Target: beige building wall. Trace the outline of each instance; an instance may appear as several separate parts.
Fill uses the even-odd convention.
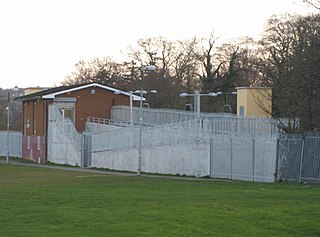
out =
[[[237,114],[238,116],[247,117],[254,117],[269,118],[271,117],[272,109],[272,102],[271,98],[272,94],[272,90],[271,88],[263,87],[238,87],[237,90]]]
[[[25,88],[24,91],[24,95],[26,95],[34,93],[45,90],[49,89],[49,87],[27,87],[29,88]]]

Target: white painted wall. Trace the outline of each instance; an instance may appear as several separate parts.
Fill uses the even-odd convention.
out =
[[[9,134],[9,156],[13,157],[17,157],[21,158],[22,156],[22,133],[20,132],[14,131],[10,131]],[[0,131],[0,156],[6,156],[7,154],[7,143],[8,135],[7,131]]]
[[[70,136],[60,129],[56,122],[49,122],[48,129],[48,161],[53,163],[60,164],[65,164],[75,166],[80,166],[81,164],[81,155],[80,146],[76,145]]]
[[[173,146],[169,145],[148,147],[149,148],[142,149],[142,157],[141,168],[142,172],[163,174],[196,176],[197,177],[208,176],[209,156],[209,144],[199,144],[195,143],[193,144],[181,144]],[[103,168],[107,168],[115,170],[123,170],[136,172],[138,167],[138,150],[133,148],[131,149],[114,150],[110,151],[96,152],[92,154],[92,167]]]

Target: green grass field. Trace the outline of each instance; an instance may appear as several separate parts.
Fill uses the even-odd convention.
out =
[[[274,184],[228,181],[198,180],[187,180],[163,178],[118,176],[76,172],[51,169],[28,167],[0,164],[0,236],[96,236],[200,236],[320,236],[320,186],[310,186],[281,183]]]

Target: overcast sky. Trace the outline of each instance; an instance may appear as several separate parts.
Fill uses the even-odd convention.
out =
[[[263,26],[272,14],[293,13],[306,14],[315,10],[303,4],[301,0],[163,0],[159,1],[135,0],[0,0],[0,88],[44,86],[53,86],[64,80],[64,78],[74,70],[74,65],[80,60],[87,60],[92,58],[109,56],[118,61],[125,60],[121,52],[126,50],[129,45],[135,45],[140,38],[163,36],[170,40],[186,40],[195,36],[206,37],[213,31],[215,35],[226,41],[231,38],[239,36],[249,36],[257,38],[263,30]]]

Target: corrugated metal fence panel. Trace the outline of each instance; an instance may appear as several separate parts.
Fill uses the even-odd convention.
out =
[[[300,163],[302,147],[302,143],[303,141],[301,137],[299,137],[294,138],[282,139],[279,140],[278,151],[278,180],[281,181],[299,181]]]
[[[303,158],[302,156],[301,165],[302,163],[301,172],[301,180],[299,181],[316,182],[320,183],[320,136],[318,137],[306,137],[304,141]]]
[[[20,132],[14,131],[10,131],[9,134],[9,155],[13,157],[17,157],[21,158],[22,156],[22,133]],[[8,135],[7,131],[0,131],[0,156],[6,156],[7,154],[7,143]]]
[[[280,181],[303,182],[320,183],[320,133],[306,134],[305,136],[297,135],[292,135],[280,138],[278,144],[278,175],[277,179]]]
[[[262,139],[243,137],[217,137],[212,137],[211,144],[211,172],[210,176],[216,178],[225,178],[241,180],[248,180],[266,182],[273,182],[274,178],[276,157],[276,139]]]

